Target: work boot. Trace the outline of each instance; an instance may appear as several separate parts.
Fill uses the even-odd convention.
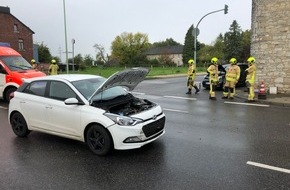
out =
[[[191,94],[191,89],[188,89],[188,93],[187,91],[186,94]]]
[[[227,99],[228,97],[227,96],[223,96],[222,99]]]
[[[216,100],[216,97],[209,97],[209,99],[214,100]]]
[[[254,100],[245,100],[245,102],[250,103],[252,103],[256,101]]]
[[[194,86],[195,90],[195,94],[197,94],[200,90],[196,87],[198,86]]]
[[[234,98],[233,97],[229,97],[229,100],[233,100]]]

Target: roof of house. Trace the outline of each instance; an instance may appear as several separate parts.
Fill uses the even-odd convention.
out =
[[[7,7],[0,6],[0,13],[9,14],[10,15],[22,24],[24,25],[22,26],[24,26],[34,34],[35,34],[34,31],[33,31],[27,26],[17,18],[13,15],[10,13],[10,9],[11,8]]]
[[[174,45],[176,46],[172,46],[158,47],[150,48],[149,50],[144,53],[147,55],[154,55],[171,54],[182,54],[183,48],[183,46],[181,45]]]

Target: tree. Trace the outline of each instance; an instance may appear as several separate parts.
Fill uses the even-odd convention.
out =
[[[84,58],[84,65],[87,66],[91,66],[92,65],[94,60],[93,59],[90,55],[85,55]]]
[[[57,61],[55,62],[59,63],[57,64],[61,63],[61,59],[59,57],[55,56],[53,56],[49,62],[53,59]]]
[[[251,39],[251,31],[247,30],[243,32],[242,33],[242,53],[240,62],[246,62],[249,57],[250,57],[250,53]]]
[[[221,61],[225,60],[224,59],[224,54],[225,56],[224,52],[225,46],[224,40],[224,36],[221,34],[219,34],[219,35],[216,39],[214,43],[212,52],[211,53],[212,57],[216,57]]]
[[[182,45],[171,38],[167,38],[165,41],[155,42],[150,46],[155,47],[164,47],[169,46]]]
[[[183,50],[183,63],[186,65],[189,59],[193,59],[194,57],[194,38],[195,40],[193,33],[193,25],[191,25],[186,34],[185,39]],[[201,48],[200,49],[205,45],[203,44],[201,44],[198,40],[196,46]]]
[[[38,48],[39,62],[44,63],[49,63],[51,61],[52,57],[50,51],[48,47],[42,43],[41,43]]]
[[[233,57],[234,57],[238,60],[241,60],[241,56],[243,51],[242,42],[242,35],[241,33],[242,31],[239,25],[236,20],[234,20],[229,29],[230,31],[226,33],[225,32],[224,38],[225,48],[224,50],[225,54],[224,58],[227,60],[229,60]]]
[[[97,54],[96,55],[96,60],[100,62],[104,62],[102,63],[107,64],[109,61],[109,57],[105,50],[105,49],[102,45],[98,44],[96,44],[93,46],[95,49]]]
[[[139,66],[142,62],[144,62],[145,57],[142,53],[146,51],[149,47],[148,36],[147,34],[137,33],[136,34],[123,32],[120,36],[116,37],[112,43],[111,50],[112,48],[112,56],[113,58],[118,60],[121,65]]]
[[[83,63],[83,58],[81,54],[77,54],[74,58],[74,64],[79,65]]]
[[[214,55],[215,57],[215,50],[213,46],[209,45],[205,45],[199,52],[199,55],[198,53],[197,57],[199,61],[199,66],[202,66],[207,67],[210,62],[211,59]]]

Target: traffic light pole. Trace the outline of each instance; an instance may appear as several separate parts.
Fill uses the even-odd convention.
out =
[[[203,18],[204,18],[209,15],[217,12],[224,11],[224,14],[227,14],[228,12],[228,5],[225,5],[225,8],[223,9],[218,10],[208,13],[202,17],[199,21],[196,26],[196,28],[194,28],[194,61],[196,66],[196,57],[197,41],[197,35],[198,35],[197,33],[198,27]]]

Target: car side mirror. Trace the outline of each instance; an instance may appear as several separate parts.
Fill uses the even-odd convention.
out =
[[[67,98],[69,99],[65,99],[64,102],[66,105],[84,105],[84,103],[79,101],[75,98]]]

